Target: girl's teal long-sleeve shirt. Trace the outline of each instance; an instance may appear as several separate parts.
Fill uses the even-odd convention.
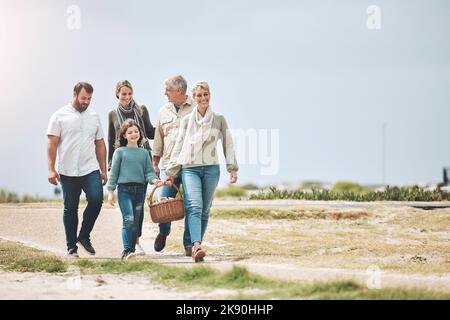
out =
[[[132,147],[120,147],[115,150],[113,155],[109,179],[108,180],[107,189],[111,191],[115,190],[118,184],[125,183],[140,183],[144,184],[149,183],[151,184],[153,180],[158,178],[155,175],[148,151],[144,148]]]

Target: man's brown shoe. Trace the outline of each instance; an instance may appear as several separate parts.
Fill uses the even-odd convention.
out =
[[[159,233],[155,240],[154,245],[154,250],[157,252],[159,252],[163,250],[166,244],[166,240],[167,236]]]
[[[192,247],[185,247],[185,254],[187,257],[191,257],[192,255]]]

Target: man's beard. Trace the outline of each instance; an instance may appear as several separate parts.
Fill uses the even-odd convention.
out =
[[[79,112],[83,112],[84,111],[88,108],[89,104],[85,105],[84,105],[77,100],[75,100],[75,107]]]

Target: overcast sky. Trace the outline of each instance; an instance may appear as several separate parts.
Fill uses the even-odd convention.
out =
[[[152,122],[156,121],[158,111],[166,100],[163,89],[164,78],[182,73],[191,85],[198,80],[208,80],[211,86],[211,108],[225,115],[232,129],[258,133],[257,151],[264,155],[265,130],[276,133],[272,137],[279,145],[279,154],[272,153],[272,166],[279,159],[277,169],[269,175],[264,174],[264,157],[260,156],[251,164],[249,155],[237,153],[241,166],[239,178],[241,183],[251,182],[261,185],[309,180],[333,182],[344,180],[362,183],[382,183],[382,127],[386,123],[385,183],[408,184],[441,180],[442,167],[450,164],[450,107],[450,2],[445,0],[417,1],[408,0],[372,1],[297,1],[236,1],[187,0],[159,1],[121,1],[1,0],[0,5],[0,78],[1,116],[4,122],[0,129],[2,137],[0,176],[0,187],[21,193],[48,195],[53,191],[47,181],[46,130],[50,114],[70,101],[74,83],[88,80],[95,88],[91,107],[101,115],[105,136],[107,132],[107,113],[118,104],[113,91],[118,80],[127,79],[135,86],[135,98],[149,107]],[[380,29],[368,29],[367,20],[376,16],[366,11],[371,4],[381,9]],[[74,12],[67,9],[72,5],[80,9],[80,29],[74,29]],[[223,165],[221,185],[228,181]],[[269,151],[277,151],[276,146],[269,143]],[[243,151],[255,145],[247,143]]]

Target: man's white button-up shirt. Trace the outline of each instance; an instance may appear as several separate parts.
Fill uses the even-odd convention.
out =
[[[97,113],[89,108],[80,113],[70,103],[54,113],[50,119],[47,131],[47,135],[57,136],[60,138],[58,146],[58,173],[64,175],[74,177],[84,176],[100,168],[96,157],[95,146],[95,141],[105,138],[102,129],[100,119]]]

